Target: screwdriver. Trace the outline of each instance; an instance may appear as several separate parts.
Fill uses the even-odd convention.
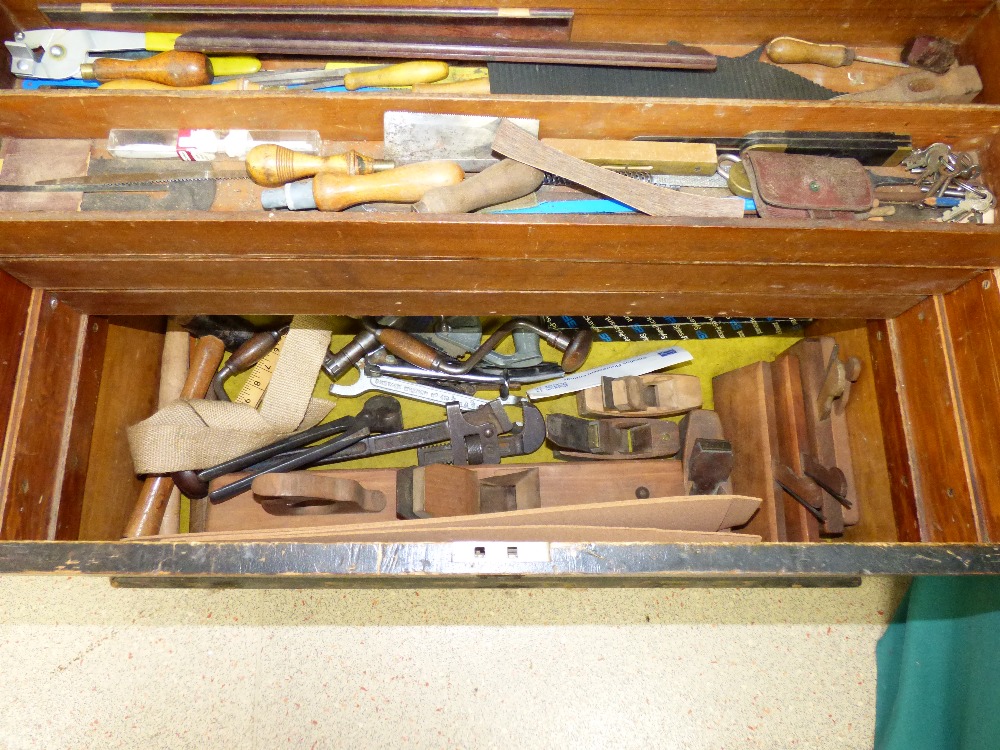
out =
[[[843,45],[813,43],[792,37],[777,37],[767,45],[765,50],[771,61],[781,64],[813,63],[830,67],[841,67],[849,65],[856,61],[906,68],[911,66],[901,62],[857,55],[853,49]]]
[[[464,172],[455,161],[431,161],[411,164],[367,175],[348,176],[322,172],[310,179],[289,183],[280,188],[266,189],[261,195],[262,205],[265,209],[287,208],[292,210],[317,209],[324,211],[340,211],[357,204],[371,202],[413,203],[419,201],[430,189],[459,184],[464,178]]]

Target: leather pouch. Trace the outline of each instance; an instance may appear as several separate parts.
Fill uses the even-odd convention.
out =
[[[749,178],[758,213],[764,218],[831,219],[851,220],[855,218],[854,214],[869,211],[873,206],[874,190],[865,168],[856,159],[812,156],[749,149],[741,157]]]

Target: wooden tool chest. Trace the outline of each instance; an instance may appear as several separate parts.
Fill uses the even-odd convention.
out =
[[[687,582],[842,584],[870,574],[1000,574],[1000,255],[1000,227],[951,224],[682,219],[637,216],[537,216],[295,213],[239,210],[123,213],[66,211],[0,212],[0,434],[4,435],[0,477],[0,572],[75,572],[108,575],[131,585],[669,585]],[[835,336],[843,355],[859,357],[864,368],[847,407],[856,480],[866,502],[862,521],[837,541],[749,545],[551,544],[535,560],[465,560],[447,542],[395,544],[141,543],[116,541],[136,485],[127,451],[106,425],[127,426],[154,411],[165,316],[198,313],[372,315],[682,315],[781,316],[815,319],[806,333]],[[348,95],[257,91],[0,91],[0,139],[106,139],[110,128],[316,129],[326,141],[378,142],[385,110],[538,118],[543,138],[630,138],[646,134],[733,136],[752,130],[885,131],[910,134],[918,147],[940,141],[979,152],[987,184],[1000,190],[1000,11],[987,0],[885,1],[876,8],[862,1],[761,3],[571,0],[566,3],[519,2],[500,6],[571,8],[573,41],[680,42],[739,52],[780,34],[896,52],[915,33],[934,33],[960,41],[959,59],[978,66],[984,89],[974,104],[890,104],[853,102],[365,93]],[[57,22],[31,0],[3,0],[0,35],[7,40],[20,28],[91,26],[116,5],[64,6]],[[489,3],[384,0],[382,7],[496,7]],[[107,28],[143,30],[149,25],[122,14]],[[104,529],[103,534],[81,539],[81,529]],[[14,85],[3,60],[0,83]],[[199,28],[188,19],[170,29]],[[824,72],[842,82],[845,69]]]

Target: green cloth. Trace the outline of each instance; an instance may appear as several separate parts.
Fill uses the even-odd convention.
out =
[[[1000,746],[1000,576],[916,578],[876,649],[878,671],[875,738],[875,750],[997,750]]]

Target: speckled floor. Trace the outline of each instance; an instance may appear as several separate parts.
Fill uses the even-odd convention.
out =
[[[869,578],[860,589],[822,590],[761,589],[357,591],[201,591],[113,589],[105,579],[52,577],[0,577],[0,749],[122,747],[271,749],[277,747],[488,747],[521,748],[583,747],[742,748],[866,748],[872,743],[875,685],[874,646],[903,591],[905,581]]]

